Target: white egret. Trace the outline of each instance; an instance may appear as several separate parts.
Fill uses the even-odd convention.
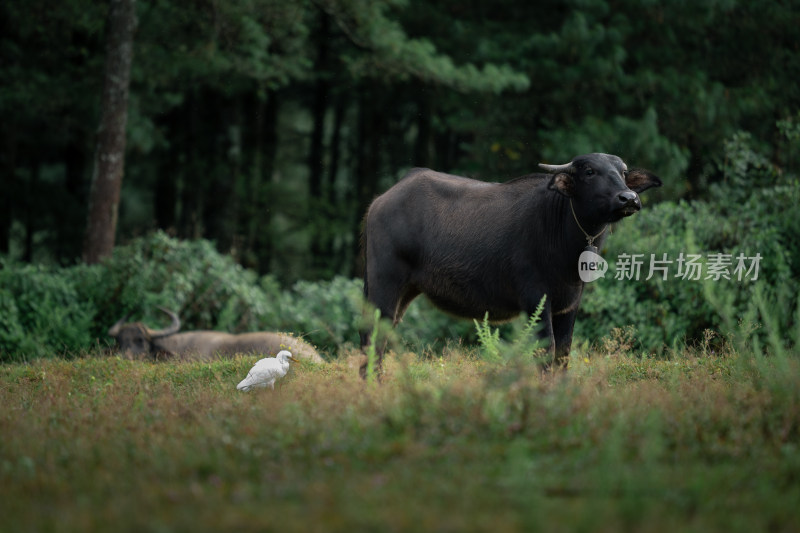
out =
[[[237,386],[238,390],[248,391],[254,388],[263,388],[268,387],[274,390],[274,385],[276,380],[285,376],[289,369],[289,361],[298,362],[288,350],[282,350],[273,358],[264,358],[257,361],[248,374]]]

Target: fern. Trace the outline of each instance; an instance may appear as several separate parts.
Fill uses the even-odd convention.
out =
[[[493,329],[489,323],[487,311],[481,324],[477,320],[473,319],[481,348],[480,353],[483,359],[489,362],[497,362],[500,358],[500,338],[498,329]]]
[[[514,338],[512,353],[518,354],[523,357],[532,358],[540,348],[540,344],[539,340],[535,338],[535,330],[539,325],[546,301],[546,295],[543,295],[533,314],[529,318],[521,332]]]
[[[540,323],[546,300],[546,294],[542,298],[522,329],[515,335],[511,343],[506,343],[501,340],[499,329],[490,327],[487,313],[485,314],[482,322],[473,319],[481,349],[480,353],[483,360],[493,363],[500,362],[504,364],[515,358],[522,358],[531,359],[540,348],[540,341],[536,339],[535,332]]]

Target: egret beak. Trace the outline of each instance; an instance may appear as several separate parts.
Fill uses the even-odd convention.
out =
[[[294,362],[299,363],[300,361],[296,359],[292,356],[289,356],[288,358],[289,360]]]

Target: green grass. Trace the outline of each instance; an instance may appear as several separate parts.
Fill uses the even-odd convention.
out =
[[[69,361],[54,359],[0,366],[0,524],[1,531],[523,531],[795,531],[800,525],[800,371],[796,359],[712,355],[690,350],[667,361],[642,358],[609,347],[574,357],[565,374],[542,376],[535,365],[516,360],[498,367],[458,348],[422,360],[411,354],[389,356],[381,386],[369,387],[357,377],[356,355],[324,366],[296,365],[275,391],[238,392],[234,389],[255,358],[207,363],[150,364],[111,357],[84,357]]]

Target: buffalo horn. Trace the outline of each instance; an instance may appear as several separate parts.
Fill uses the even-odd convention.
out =
[[[119,333],[121,327],[128,319],[131,315],[133,311],[129,312],[116,322],[108,331],[108,336],[116,337]]]
[[[573,165],[570,163],[559,165],[551,165],[540,163],[538,166],[552,173],[562,172],[568,170]]]
[[[172,323],[167,328],[160,330],[152,330],[148,328],[148,333],[151,338],[156,338],[168,336],[178,332],[181,326],[180,318],[173,312],[163,307],[159,306],[158,308],[165,313],[171,317]]]

